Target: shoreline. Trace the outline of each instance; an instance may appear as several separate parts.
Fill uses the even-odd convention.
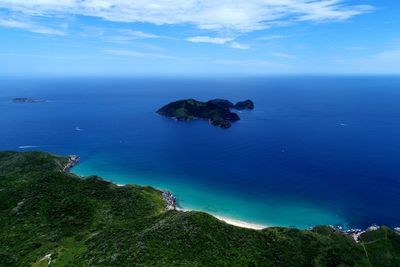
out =
[[[225,216],[217,215],[208,212],[204,212],[228,224],[243,228],[257,230],[262,230],[271,226],[253,223]],[[167,205],[167,210],[175,210],[183,212],[198,211],[200,210],[196,210],[186,209],[179,206],[177,198],[169,191],[157,188],[156,189],[162,192],[162,195]],[[120,187],[126,186],[125,185],[125,184],[115,184]],[[203,212],[205,211],[201,211],[199,212]]]
[[[219,215],[215,214],[205,211],[197,210],[182,208],[179,204],[178,200],[170,191],[154,187],[153,188],[160,191],[164,200],[167,205],[167,210],[175,210],[183,212],[188,212],[192,211],[203,212],[221,221],[234,226],[248,229],[257,230],[261,230],[272,227],[271,225],[264,225],[260,224],[233,218],[226,216]],[[360,229],[344,229],[340,226],[326,225],[339,232],[348,235],[357,242],[360,242],[359,238],[361,234],[374,230],[381,228],[375,224],[364,230]],[[67,165],[64,169],[65,172],[70,172],[72,168],[76,166],[80,160],[80,156],[69,156],[69,161]],[[129,184],[116,184],[110,180],[106,180],[119,187],[123,187]],[[395,227],[395,231],[400,234],[400,227]]]
[[[251,229],[256,230],[261,230],[269,227],[268,226],[249,222],[224,216],[216,215],[208,212],[204,212],[228,224],[243,228]],[[192,211],[191,210],[180,207],[178,200],[170,191],[157,188],[158,191],[159,189],[162,193],[162,196],[164,200],[167,205],[167,210],[176,210],[184,212]]]
[[[234,218],[227,216],[218,214],[203,210],[196,209],[186,208],[181,207],[178,199],[174,195],[171,191],[160,188],[155,186],[147,185],[157,190],[161,193],[163,199],[166,204],[166,210],[175,210],[185,212],[193,211],[202,212],[212,216],[218,220],[237,227],[255,230],[261,230],[272,227],[274,227],[277,225],[266,225],[241,219]],[[116,186],[121,187],[125,186],[130,184],[116,183],[112,180],[101,177],[104,180],[108,181]],[[74,165],[69,168],[66,168],[68,172],[80,162],[80,157],[73,155],[79,160],[73,161]],[[145,184],[140,186],[146,186]],[[75,174],[79,176],[79,174]]]
[[[162,194],[163,198],[167,205],[167,210],[175,210],[183,212],[187,212],[194,211],[204,212],[218,219],[219,220],[231,225],[243,228],[257,230],[262,230],[266,228],[271,227],[269,226],[263,225],[237,219],[232,218],[230,217],[218,215],[203,211],[187,209],[180,207],[177,199],[170,191],[161,189],[159,188],[155,188],[158,190],[162,192]],[[122,187],[126,185],[127,184],[116,184],[117,186]]]
[[[76,155],[72,155],[68,156],[68,161],[66,165],[64,166],[63,171],[63,172],[67,172],[67,173],[71,171],[72,168],[76,166],[79,162],[80,161],[80,157]]]
[[[252,223],[244,221],[231,218],[223,216],[219,216],[208,213],[209,214],[218,219],[228,224],[243,228],[251,229],[256,230],[262,230],[267,228],[270,226],[267,226],[259,224]]]
[[[207,213],[208,214],[221,221],[234,226],[249,229],[257,230],[261,230],[271,227],[269,226],[263,225],[250,222],[232,218],[230,217],[218,215],[211,213],[203,211],[187,209],[176,207],[175,210],[186,212],[194,211]]]

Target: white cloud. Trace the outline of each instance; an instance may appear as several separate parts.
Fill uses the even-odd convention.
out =
[[[116,31],[111,31],[111,33],[108,31],[104,31],[101,35],[101,37],[107,41],[119,43],[126,43],[134,40],[145,39],[153,39],[164,38],[168,38],[168,37],[156,35],[154,34],[141,31],[134,30],[128,29],[120,29]]]
[[[201,36],[197,36],[195,37],[191,37],[186,39],[187,41],[195,43],[205,43],[220,44],[224,44],[233,40],[235,39],[231,38],[221,38],[217,37]]]
[[[228,43],[230,48],[238,49],[242,50],[246,50],[250,48],[250,46],[246,44],[242,44],[237,42],[233,42],[234,40],[234,38],[222,38],[218,37],[200,36],[194,36],[196,37],[191,37],[186,39],[187,41],[195,43],[208,43],[221,45],[226,44]]]
[[[169,24],[190,24],[202,29],[215,31],[246,32],[263,29],[295,21],[310,21],[314,22],[336,20],[345,20],[357,15],[369,12],[374,9],[367,5],[353,5],[344,0],[217,0],[109,0],[0,0],[0,8],[11,11],[33,16],[43,16],[50,17],[54,16],[79,15],[98,17],[109,21],[150,23],[158,25]]]
[[[87,37],[96,37],[106,41],[117,43],[128,43],[132,41],[147,39],[174,39],[174,38],[167,36],[152,34],[154,33],[144,32],[139,30],[135,30],[127,28],[116,29],[111,27],[107,28],[107,27],[102,28],[98,27],[84,26],[83,30],[80,34],[80,36]]]
[[[148,57],[160,59],[174,59],[174,57],[173,56],[165,55],[166,54],[152,53],[142,52],[129,50],[115,49],[106,49],[108,50],[104,50],[104,53],[112,55],[127,57]]]
[[[299,11],[304,14],[299,16],[298,21],[317,21],[336,20],[340,21],[342,20],[346,20],[350,18],[360,14],[367,13],[373,10],[372,6],[366,5],[361,5],[353,6],[353,8],[346,6],[341,5],[342,0],[326,0],[324,1],[308,1],[310,2],[314,2],[313,5],[308,5],[310,6],[306,7],[312,9],[308,11],[301,10],[306,6],[301,7]]]
[[[46,34],[53,35],[58,35],[62,36],[66,35],[66,33],[62,31],[43,26],[35,24],[36,23],[22,21],[14,19],[4,19],[0,18],[0,27],[13,28],[25,30],[36,33]]]
[[[234,42],[230,44],[230,47],[235,49],[246,50],[250,49],[250,46],[248,45],[235,42]]]
[[[272,52],[269,54],[275,57],[279,57],[282,58],[291,59],[295,58],[294,56],[284,53],[274,52]]]
[[[281,39],[287,38],[287,36],[283,35],[273,35],[269,36],[265,36],[257,38],[257,40],[268,41],[276,40]]]
[[[143,31],[137,31],[129,29],[122,29],[118,31],[125,36],[126,36],[133,39],[149,39],[160,38],[162,37],[151,33],[141,32]]]

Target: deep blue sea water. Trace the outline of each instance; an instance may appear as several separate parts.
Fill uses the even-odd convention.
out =
[[[83,160],[72,172],[82,175],[96,174],[120,184],[135,183],[171,190],[184,208],[200,210],[215,214],[266,225],[293,226],[304,228],[319,224],[342,225],[348,227],[366,227],[373,223],[400,226],[400,77],[297,77],[184,79],[162,78],[130,79],[107,78],[45,79],[0,79],[0,150],[44,150],[59,154],[78,154]],[[156,115],[155,111],[164,104],[180,98],[195,98],[201,100],[225,98],[235,101],[249,98],[255,101],[256,109],[239,113],[242,119],[227,130],[212,127],[206,121],[178,122]],[[15,97],[30,97],[50,100],[46,103],[18,104],[9,101]]]

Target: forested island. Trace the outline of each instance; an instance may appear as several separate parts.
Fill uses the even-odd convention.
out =
[[[258,230],[244,229],[227,224],[206,213],[178,211],[174,209],[175,201],[165,201],[165,192],[149,187],[142,187],[134,185],[118,186],[97,176],[80,177],[68,172],[69,168],[75,164],[79,157],[63,157],[41,152],[0,152],[0,266],[277,266],[281,267],[306,266],[400,266],[400,234],[385,226],[372,228],[355,237],[328,226],[319,226],[309,230],[274,227]]]
[[[223,128],[230,128],[233,122],[240,120],[240,118],[238,114],[231,111],[231,109],[243,110],[247,109],[254,110],[254,103],[250,100],[242,101],[235,104],[227,100],[221,99],[216,99],[205,102],[198,101],[194,99],[187,99],[185,100],[181,100],[170,103],[164,106],[157,111],[158,114],[175,119],[179,121],[182,121],[198,119],[207,119],[211,125]]]

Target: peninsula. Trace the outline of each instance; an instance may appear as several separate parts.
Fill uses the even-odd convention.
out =
[[[181,121],[200,119],[207,119],[211,125],[222,128],[230,128],[233,122],[240,120],[238,114],[231,111],[233,109],[242,110],[247,109],[254,110],[254,103],[250,100],[242,101],[235,104],[227,100],[221,99],[216,99],[205,102],[198,101],[194,99],[188,99],[184,100],[181,100],[170,103],[164,106],[157,111],[158,114]]]
[[[398,232],[387,227],[374,227],[359,233],[355,237],[329,226],[320,226],[307,230],[278,227],[272,227],[261,230],[245,229],[228,224],[206,213],[193,211],[187,212],[176,210],[174,197],[169,193],[152,188],[134,185],[118,186],[97,176],[81,177],[68,172],[69,168],[77,162],[78,156],[63,157],[41,152],[0,152],[0,266],[269,266],[273,267],[346,266],[372,267],[389,266],[400,266],[400,236]]]

